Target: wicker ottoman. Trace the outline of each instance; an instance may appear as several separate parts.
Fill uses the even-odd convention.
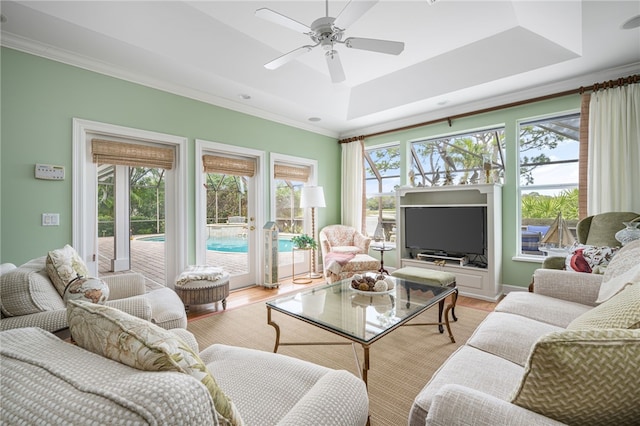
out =
[[[226,299],[229,294],[229,274],[220,268],[216,267],[195,265],[187,267],[187,269],[179,275],[176,281],[175,288],[176,292],[183,302],[187,311],[190,305],[197,305],[215,303],[222,300],[222,306],[226,311]]]
[[[412,285],[412,282],[417,283],[444,287],[445,286],[456,287],[456,278],[454,274],[448,272],[416,267],[404,267],[391,272],[392,276],[406,280],[405,285],[407,292],[407,308],[410,304],[410,290],[418,289],[422,290],[422,286]],[[458,321],[455,312],[455,307],[459,290],[455,288],[455,292],[452,299],[452,307],[451,312],[453,321]],[[439,303],[439,320],[438,325],[440,333],[444,332],[442,320],[442,315],[444,308],[444,300]]]

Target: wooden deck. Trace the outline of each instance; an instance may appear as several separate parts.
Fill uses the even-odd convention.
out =
[[[130,240],[131,264],[131,272],[138,272],[142,274],[150,281],[156,284],[165,285],[165,243],[161,241],[145,241],[135,237]],[[207,264],[224,268],[230,275],[247,272],[248,257],[246,253],[233,253],[207,250]],[[99,275],[112,275],[110,260],[113,256],[114,248],[114,237],[103,237],[99,239],[99,262],[98,271]],[[279,265],[291,265],[292,253],[288,252],[279,252],[278,257]]]

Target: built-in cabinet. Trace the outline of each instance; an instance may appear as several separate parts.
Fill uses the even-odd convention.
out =
[[[502,225],[501,215],[502,209],[502,186],[497,184],[480,184],[478,185],[460,185],[429,187],[401,187],[396,191],[397,213],[396,221],[397,225],[397,264],[402,267],[411,266],[437,270],[442,270],[455,274],[457,285],[461,294],[482,299],[495,301],[501,293]],[[483,258],[485,264],[467,264],[459,259],[445,257],[429,257],[418,256],[415,249],[407,248],[404,241],[406,233],[412,230],[405,229],[404,216],[404,208],[416,206],[421,207],[432,207],[486,206],[487,210],[486,219],[486,252]],[[441,266],[435,264],[433,260],[440,261],[445,260],[445,265]]]

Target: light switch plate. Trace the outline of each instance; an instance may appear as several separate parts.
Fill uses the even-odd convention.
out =
[[[65,170],[64,166],[60,166],[44,164],[35,164],[35,176],[37,179],[52,180],[64,180],[65,176]]]
[[[59,214],[57,213],[43,213],[42,216],[42,226],[59,226]]]

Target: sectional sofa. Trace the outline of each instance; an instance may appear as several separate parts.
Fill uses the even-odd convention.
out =
[[[471,338],[442,365],[415,399],[409,417],[409,425],[514,425],[639,425],[640,419],[640,239],[620,249],[602,275],[539,268],[534,274],[533,292],[510,292],[477,328]]]

